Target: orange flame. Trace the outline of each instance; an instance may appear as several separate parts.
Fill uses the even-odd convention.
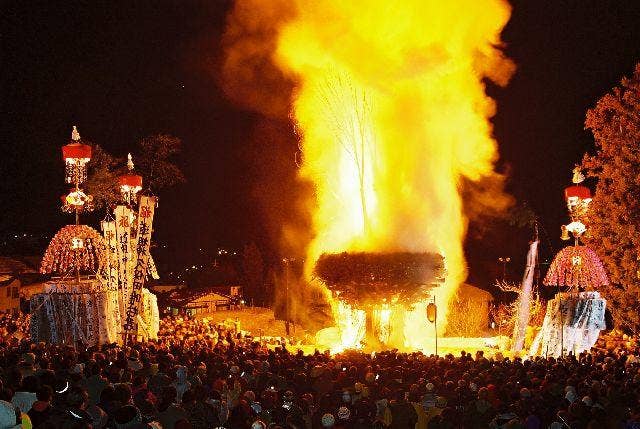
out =
[[[510,15],[510,7],[505,0],[404,0],[398,3],[380,0],[327,0],[255,1],[238,1],[230,24],[242,23],[245,32],[261,34],[257,27],[278,35],[276,46],[255,37],[232,48],[244,52],[247,65],[262,51],[270,51],[280,72],[297,82],[293,114],[302,136],[301,147],[304,157],[299,176],[314,183],[315,197],[310,209],[316,234],[307,251],[307,275],[321,253],[347,251],[393,251],[438,252],[446,256],[447,282],[435,292],[439,310],[439,327],[445,328],[447,302],[467,275],[463,246],[467,225],[460,190],[463,180],[478,181],[493,176],[498,153],[489,120],[495,113],[495,102],[485,94],[484,78],[505,86],[515,67],[501,52],[500,34]],[[405,316],[405,347],[424,348],[415,338],[429,334],[424,307],[419,305]],[[340,319],[357,320],[358,327],[343,328],[343,334],[351,337],[360,330],[361,314],[350,308],[333,303]],[[232,68],[231,76],[246,75],[252,69]]]
[[[294,74],[300,83],[295,99],[294,114],[303,136],[302,145],[304,160],[300,174],[315,184],[317,202],[312,215],[316,236],[309,248],[308,259],[311,266],[323,252],[401,250],[439,252],[445,256],[448,274],[446,283],[436,294],[442,312],[451,296],[466,276],[463,243],[467,223],[459,190],[462,178],[476,181],[491,175],[498,155],[489,119],[495,112],[494,101],[485,94],[483,78],[505,85],[515,67],[500,51],[500,33],[510,15],[510,6],[503,0],[467,0],[448,2],[418,0],[398,2],[371,0],[354,2],[337,0],[299,1],[297,5],[297,16],[281,28],[275,60],[284,71]],[[423,306],[411,317],[427,330]]]

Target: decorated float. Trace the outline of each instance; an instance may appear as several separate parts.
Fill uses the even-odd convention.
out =
[[[561,356],[568,353],[578,354],[593,347],[605,325],[606,300],[599,295],[598,288],[608,284],[608,278],[602,263],[594,251],[581,243],[581,238],[587,230],[586,224],[591,194],[589,188],[581,184],[584,178],[579,169],[574,169],[573,184],[565,189],[565,197],[570,218],[570,223],[562,226],[562,240],[573,240],[573,244],[562,249],[556,254],[544,279],[543,285],[556,288],[557,292],[554,298],[548,301],[545,317],[541,328],[535,338],[529,351],[531,355]]]
[[[80,224],[80,214],[93,210],[92,197],[84,192],[81,186],[87,177],[87,164],[91,158],[91,147],[82,141],[74,126],[71,142],[62,149],[66,167],[66,182],[74,185],[69,194],[62,197],[63,211],[75,214],[75,224],[65,226],[55,234],[43,256],[40,272],[52,276],[45,286],[44,292],[33,296],[31,300],[31,336],[33,340],[73,345],[82,344],[86,346],[108,343],[120,343],[139,338],[156,338],[159,326],[159,316],[156,297],[143,287],[147,275],[158,277],[149,251],[155,205],[155,197],[136,195],[142,188],[142,177],[133,174],[133,163],[129,157],[129,173],[121,177],[120,188],[123,203],[114,210],[115,217],[110,214],[102,223],[103,234],[88,226]]]

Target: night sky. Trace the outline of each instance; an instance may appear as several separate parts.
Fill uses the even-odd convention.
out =
[[[187,262],[200,248],[214,249],[218,246],[238,248],[253,240],[273,259],[282,252],[277,237],[278,222],[294,216],[296,143],[289,124],[273,121],[233,105],[221,92],[218,71],[221,59],[221,37],[231,1],[84,2],[35,2],[18,0],[1,2],[2,82],[2,151],[0,191],[0,231],[21,231],[50,234],[72,219],[59,211],[59,197],[65,190],[60,147],[68,142],[72,125],[77,125],[82,137],[102,146],[117,156],[124,156],[141,137],[157,133],[170,133],[183,139],[185,149],[177,160],[189,182],[161,194],[155,238],[175,251],[177,262]],[[593,140],[583,126],[585,111],[625,75],[629,75],[640,58],[640,1],[513,1],[512,17],[503,33],[507,53],[519,67],[507,88],[490,90],[499,103],[494,123],[501,154],[500,168],[509,171],[509,190],[520,201],[527,201],[548,233],[548,252],[559,245],[559,226],[566,221],[561,189],[570,182],[570,170],[584,152],[593,149]],[[527,246],[495,233],[487,258],[513,250],[501,247],[501,240],[522,249]],[[278,197],[265,199],[266,194]]]

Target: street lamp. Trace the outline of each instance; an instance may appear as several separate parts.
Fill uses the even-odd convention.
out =
[[[500,257],[499,256],[498,261],[503,264],[503,272],[502,281],[504,282],[506,279],[506,266],[511,260],[511,258],[509,257]]]
[[[438,356],[438,344],[437,321],[437,306],[435,302],[435,297],[433,297],[433,301],[428,304],[426,308],[427,317],[428,321],[434,324],[435,342],[435,355]]]

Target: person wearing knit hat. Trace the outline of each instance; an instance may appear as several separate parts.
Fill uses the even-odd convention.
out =
[[[351,415],[351,413],[349,409],[347,407],[343,406],[338,409],[337,416],[339,420],[349,420]]]
[[[322,417],[321,422],[323,428],[333,428],[335,424],[335,419],[333,415],[329,413],[325,413]]]

